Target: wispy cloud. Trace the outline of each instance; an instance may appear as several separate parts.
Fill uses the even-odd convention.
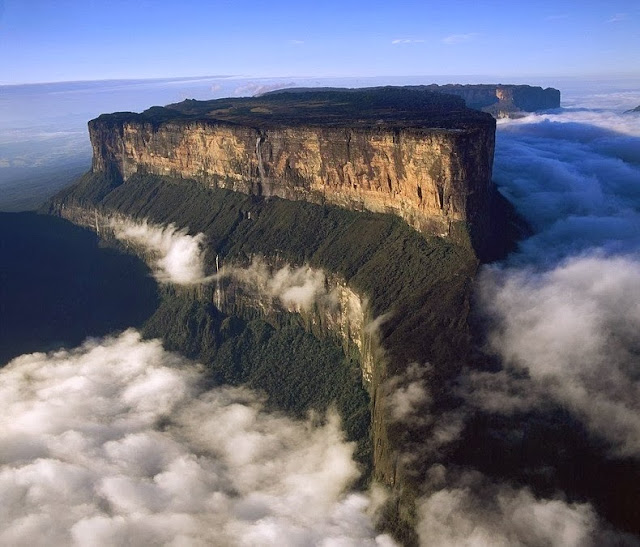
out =
[[[610,23],[614,23],[626,20],[627,18],[627,14],[625,13],[618,13],[614,15],[606,22]]]
[[[410,39],[404,38],[402,39],[395,39],[391,42],[393,45],[408,44],[424,43],[426,41],[423,39]]]
[[[144,255],[149,257],[156,279],[163,283],[174,283],[180,285],[188,285],[202,283],[206,281],[204,274],[205,234],[188,235],[188,229],[178,229],[173,223],[166,226],[155,225],[146,221],[138,222],[126,219],[114,218],[111,222],[111,226],[117,239],[141,247]]]
[[[290,41],[289,39],[289,44],[294,45],[300,45],[304,44],[304,40],[292,39]]]
[[[478,35],[478,33],[467,33],[465,34],[453,34],[446,37],[442,39],[442,42],[446,44],[451,45],[469,42],[475,39]]]

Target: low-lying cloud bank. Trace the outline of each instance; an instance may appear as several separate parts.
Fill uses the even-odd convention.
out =
[[[0,543],[7,545],[224,545],[393,545],[387,536],[376,536],[371,516],[376,504],[365,494],[348,493],[349,484],[359,475],[352,457],[353,445],[344,441],[338,418],[331,413],[323,424],[296,421],[264,411],[259,396],[242,388],[217,388],[203,393],[199,368],[176,355],[163,350],[159,340],[143,341],[133,329],[117,337],[90,341],[75,350],[20,356],[0,371],[0,491],[3,501],[0,511]]]
[[[610,442],[612,454],[640,457],[640,327],[640,118],[611,111],[578,109],[562,113],[529,117],[501,125],[495,175],[503,191],[514,199],[518,208],[537,229],[537,233],[522,244],[518,254],[501,267],[486,268],[479,283],[480,307],[491,321],[490,349],[501,357],[507,368],[498,374],[473,374],[470,400],[489,411],[508,413],[555,401],[578,416],[592,432]]]
[[[486,270],[481,280],[482,306],[492,320],[490,347],[502,357],[507,370],[526,372],[516,380],[508,373],[495,374],[481,373],[472,377],[471,399],[481,407],[494,412],[507,413],[555,401],[573,412],[594,432],[609,442],[616,455],[640,457],[640,368],[639,364],[640,336],[640,262],[636,256],[610,257],[589,256],[570,259],[551,270],[539,273],[523,270]]]
[[[598,531],[598,520],[592,508],[587,504],[570,504],[560,499],[538,499],[526,488],[516,489],[506,485],[494,485],[479,473],[471,472],[463,473],[454,480],[448,479],[444,467],[438,465],[431,469],[432,480],[439,482],[447,481],[455,485],[440,489],[434,489],[434,493],[420,500],[418,510],[420,521],[417,530],[422,544],[426,546],[450,547],[463,546],[493,546],[497,547],[528,546],[586,547],[596,545],[598,541],[614,537]]]
[[[500,124],[497,136],[495,178],[500,188],[535,229],[536,234],[521,244],[521,253],[512,258],[512,262],[543,264],[549,265],[570,256],[589,251],[595,248],[611,253],[634,252],[640,248],[640,183],[640,117],[611,112],[585,110],[581,111],[528,117]]]
[[[446,449],[461,438],[469,407],[456,408],[442,413],[433,413],[431,406],[434,399],[429,389],[429,377],[434,370],[428,365],[413,364],[402,375],[392,378],[386,385],[389,392],[387,403],[390,418],[415,431],[428,431],[427,436],[418,436],[406,441],[401,458],[410,468],[413,464],[428,461],[444,461],[430,466],[423,486],[423,494],[417,501],[417,531],[421,545],[437,547],[478,546],[531,546],[578,547],[610,544],[621,545],[635,545],[633,538],[608,529],[598,516],[590,503],[569,503],[561,492],[552,497],[538,497],[527,487],[517,487],[491,478],[478,471],[451,465],[447,462]],[[488,390],[482,395],[492,402],[493,393]]]

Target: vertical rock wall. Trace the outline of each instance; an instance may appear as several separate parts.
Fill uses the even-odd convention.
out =
[[[436,129],[412,128],[400,129],[301,127],[261,129],[209,121],[168,122],[157,125],[135,121],[124,121],[118,125],[98,118],[89,124],[93,153],[93,171],[116,171],[125,180],[133,174],[142,172],[195,180],[203,184],[251,194],[331,204],[351,209],[397,214],[420,232],[455,238],[461,233],[457,225],[465,226],[474,241],[482,240],[488,218],[495,127],[488,124],[461,129]]]

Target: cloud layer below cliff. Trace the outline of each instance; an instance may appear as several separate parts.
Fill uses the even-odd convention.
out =
[[[199,368],[178,356],[163,350],[159,341],[142,341],[135,331],[130,330],[117,337],[90,341],[74,351],[21,356],[0,371],[0,488],[4,500],[0,514],[0,543],[10,545],[99,545],[146,544],[199,545],[222,544],[251,545],[392,545],[386,536],[376,537],[369,513],[376,504],[364,494],[344,493],[359,473],[351,457],[353,446],[343,440],[338,418],[331,413],[323,423],[301,422],[264,411],[259,396],[242,388],[219,388],[203,392]]]
[[[512,412],[556,402],[571,410],[596,434],[610,443],[612,452],[618,455],[640,457],[640,369],[637,364],[640,345],[640,262],[636,257],[608,257],[593,255],[570,259],[543,273],[524,270],[488,270],[482,278],[482,305],[492,319],[490,347],[502,356],[506,370],[499,374],[481,373],[473,376],[472,399],[482,407],[497,412]],[[525,372],[527,376],[515,378],[507,370]]]
[[[529,117],[501,125],[496,163],[496,178],[502,190],[513,199],[517,207],[537,231],[506,264],[484,269],[480,284],[481,307],[491,320],[490,348],[503,358],[506,369],[498,375],[476,375],[481,387],[472,396],[482,407],[504,412],[531,405],[544,405],[549,399],[559,403],[577,415],[594,434],[608,441],[614,454],[640,457],[640,370],[637,363],[640,344],[640,138],[640,117],[598,110],[578,109],[563,113]],[[515,380],[509,369],[526,373]]]
[[[640,117],[605,109],[600,96],[597,108],[582,107],[499,122],[494,174],[497,184],[534,228],[534,235],[521,243],[520,248],[503,263],[484,267],[478,282],[478,311],[487,320],[488,350],[499,357],[503,367],[498,371],[467,372],[460,378],[463,406],[439,416],[432,437],[425,445],[431,455],[463,435],[466,418],[477,409],[490,414],[508,416],[528,411],[561,407],[584,425],[596,445],[605,446],[610,458],[640,458],[640,268]],[[557,545],[636,544],[636,539],[609,531],[590,503],[570,504],[561,490],[549,499],[538,498],[528,487],[518,489],[475,471],[435,465],[431,469],[419,507],[421,542],[426,545]],[[416,416],[402,414],[413,401],[428,406],[430,396],[427,381],[404,379],[403,405],[392,408],[407,423]],[[443,428],[452,434],[440,439]]]
[[[595,535],[603,539],[609,537],[597,531],[599,522],[589,504],[569,504],[559,499],[537,499],[527,488],[517,489],[504,485],[494,485],[479,473],[467,472],[452,480],[446,477],[446,470],[441,466],[435,466],[431,471],[436,480],[445,480],[455,485],[440,489],[434,488],[434,493],[419,502],[418,510],[421,517],[417,530],[423,545],[443,547],[468,546],[490,546],[502,547],[526,545],[531,546],[546,545],[572,547],[593,545]]]
[[[640,246],[640,217],[638,211],[640,201],[640,117],[597,110],[577,109],[564,113],[533,116],[500,124],[497,136],[495,178],[500,188],[534,227],[536,234],[521,244],[521,251],[510,261],[528,264],[552,264],[567,257],[597,249],[610,253],[635,252]]]

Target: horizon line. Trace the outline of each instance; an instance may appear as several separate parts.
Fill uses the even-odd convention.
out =
[[[640,79],[640,74],[633,72],[615,72],[611,73],[590,73],[571,75],[539,74],[514,74],[510,75],[484,74],[413,74],[391,75],[387,74],[369,75],[277,75],[268,76],[262,75],[234,74],[188,76],[146,77],[137,78],[133,77],[59,80],[32,82],[16,82],[8,83],[0,82],[0,87],[11,87],[65,84],[114,83],[137,82],[186,81],[193,81],[213,79],[231,80],[236,79],[254,79],[258,80],[275,79],[286,79],[295,78],[304,80],[317,79],[363,79],[386,78],[442,78],[446,77],[453,78],[469,77],[474,78],[547,78],[554,78],[562,80],[586,78],[631,78]]]

